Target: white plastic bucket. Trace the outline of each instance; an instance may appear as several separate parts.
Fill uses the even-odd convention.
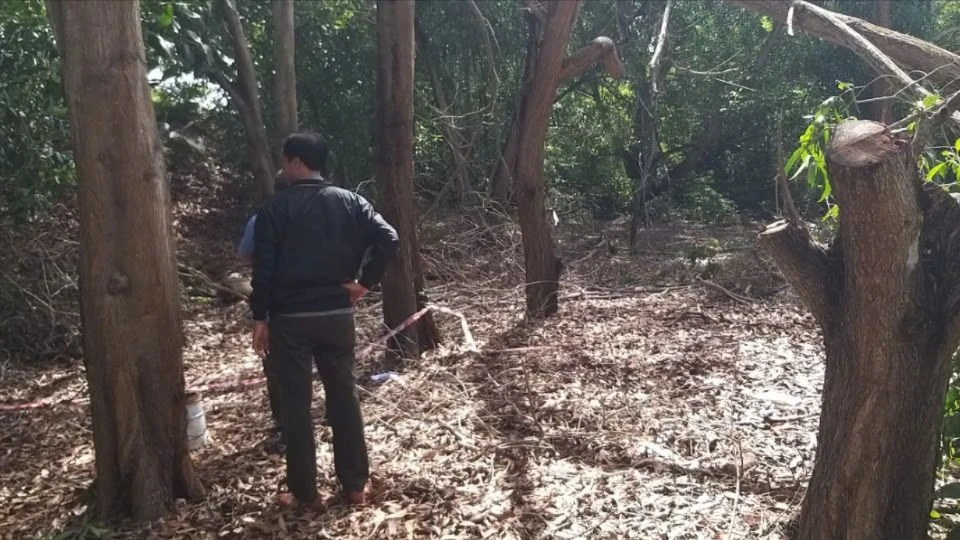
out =
[[[187,441],[189,450],[194,450],[199,448],[209,441],[209,437],[199,393],[192,392],[187,394],[186,399]]]

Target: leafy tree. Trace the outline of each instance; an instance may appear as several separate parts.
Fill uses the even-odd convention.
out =
[[[33,218],[73,187],[76,179],[70,149],[70,134],[56,50],[43,3],[39,0],[13,0],[0,3],[0,70],[4,75],[0,80],[0,159],[0,217],[5,215],[20,221]]]

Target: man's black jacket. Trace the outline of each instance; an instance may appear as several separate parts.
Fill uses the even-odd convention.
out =
[[[351,307],[348,290],[342,285],[356,279],[359,270],[359,283],[369,289],[381,280],[387,264],[396,254],[399,242],[396,231],[373,208],[364,198],[352,192],[338,188],[321,179],[311,179],[296,182],[289,188],[276,194],[259,212],[255,223],[251,307],[255,321],[265,320],[269,314],[313,313]],[[363,262],[369,248],[369,257]]]

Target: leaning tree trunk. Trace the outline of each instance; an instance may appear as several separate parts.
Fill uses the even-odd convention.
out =
[[[298,125],[296,82],[295,73],[295,33],[294,0],[272,0],[272,17],[274,33],[274,57],[275,63],[274,86],[274,99],[276,114],[276,133],[278,142],[282,142],[285,137],[297,131]]]
[[[414,164],[413,158],[414,38],[414,0],[379,0],[377,6],[377,28],[378,42],[377,65],[377,85],[376,173],[381,210],[385,218],[397,229],[400,240],[399,255],[389,266],[383,281],[383,306],[385,322],[390,329],[399,326],[410,316],[426,306],[427,300],[422,289],[421,264],[416,232],[416,218],[413,194]],[[418,322],[399,333],[392,346],[406,357],[418,357],[421,350],[433,349],[440,338],[431,314],[427,313]]]
[[[526,280],[526,311],[529,316],[540,319],[558,312],[558,295],[561,260],[555,255],[551,230],[546,214],[543,169],[544,147],[550,114],[559,82],[565,48],[580,7],[580,0],[548,3],[546,17],[542,30],[543,34],[535,53],[536,59],[531,77],[524,86],[516,121],[517,150],[513,174],[524,253]]]
[[[838,126],[828,149],[828,166],[836,197],[841,207],[839,233],[828,250],[814,245],[801,225],[781,221],[768,228],[759,238],[822,327],[826,354],[825,380],[816,462],[800,515],[800,539],[843,539],[900,540],[925,539],[932,499],[940,423],[951,358],[960,340],[960,232],[960,205],[937,186],[923,183],[917,169],[917,150],[894,138],[885,126],[871,121],[853,121]]]
[[[126,516],[146,520],[162,516],[177,497],[196,498],[204,494],[187,451],[184,380],[178,282],[166,175],[146,71],[138,2],[48,2],[48,6],[62,58],[62,71],[67,97],[79,180],[80,240],[80,279],[84,358],[89,387],[95,451],[97,508],[103,518]]]
[[[526,314],[533,318],[543,318],[558,312],[559,277],[562,265],[554,250],[551,228],[546,214],[543,171],[544,147],[550,115],[559,83],[576,77],[599,62],[613,77],[622,77],[623,68],[612,40],[605,37],[595,38],[591,43],[564,59],[564,54],[570,34],[579,12],[580,0],[564,0],[542,4],[530,2],[528,6],[532,40],[521,95],[509,136],[502,153],[503,157],[494,178],[495,191],[512,180],[518,211],[524,250],[526,281]]]
[[[219,76],[218,81],[232,98],[244,125],[254,171],[256,200],[263,203],[274,191],[274,167],[260,102],[258,86],[251,54],[242,26],[235,0],[222,0],[225,18],[234,50],[234,60],[237,67],[238,82],[235,86]]]

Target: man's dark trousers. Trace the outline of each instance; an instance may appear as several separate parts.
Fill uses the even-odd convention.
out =
[[[283,431],[281,404],[282,390],[279,383],[279,378],[275,364],[276,362],[272,359],[271,355],[267,354],[262,359],[263,368],[266,380],[268,399],[272,417],[275,427],[280,432],[281,444],[285,442]]]
[[[286,434],[287,479],[290,490],[300,502],[309,503],[317,498],[316,477],[316,450],[311,412],[312,392],[312,362],[316,364],[325,389],[327,415],[333,432],[335,470],[343,490],[349,493],[363,490],[369,474],[369,468],[362,418],[355,383],[355,328],[353,313],[322,315],[270,316],[270,357],[277,374],[282,397],[282,424]]]

